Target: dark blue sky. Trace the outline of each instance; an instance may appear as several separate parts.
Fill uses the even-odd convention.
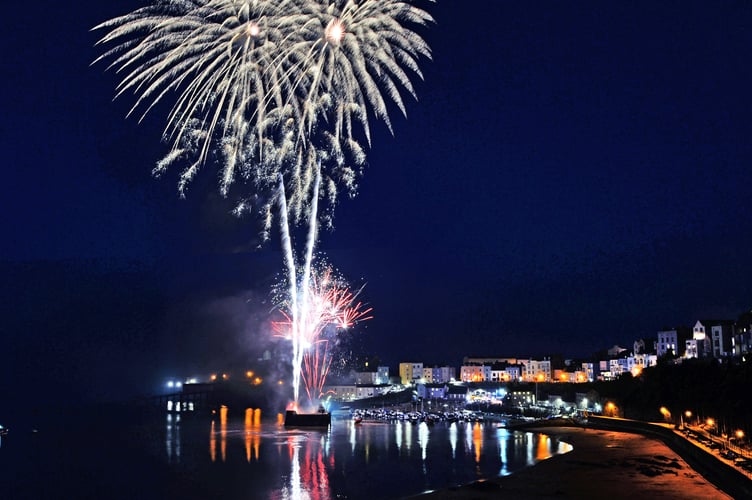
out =
[[[438,23],[425,32],[435,59],[423,62],[425,81],[417,83],[419,101],[408,103],[408,119],[394,115],[394,138],[378,123],[358,197],[339,200],[333,232],[322,234],[319,247],[354,284],[367,283],[363,296],[374,308],[375,317],[362,331],[364,345],[393,365],[405,359],[458,364],[464,354],[536,355],[554,352],[580,356],[608,346],[652,335],[664,325],[692,324],[700,317],[733,318],[752,305],[752,141],[752,65],[752,4],[743,1],[593,2],[444,0],[428,7]],[[16,380],[24,372],[31,387],[53,376],[87,394],[107,393],[105,386],[88,383],[95,373],[135,392],[172,373],[212,369],[228,358],[249,356],[267,341],[263,321],[269,308],[268,287],[282,267],[276,238],[257,251],[254,224],[228,216],[229,204],[218,197],[213,170],[205,169],[182,201],[176,194],[176,171],[156,181],[149,172],[166,151],[159,139],[165,116],[155,113],[140,124],[124,117],[133,100],[128,97],[111,102],[118,76],[91,62],[98,54],[94,24],[137,8],[142,2],[47,2],[32,9],[14,3],[6,12],[2,41],[0,142],[3,155],[0,212],[4,214],[0,263],[2,294],[3,380]]]

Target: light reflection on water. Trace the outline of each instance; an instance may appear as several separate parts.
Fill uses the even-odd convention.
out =
[[[189,422],[168,418],[165,425],[165,461],[175,467],[192,470],[208,490],[221,489],[224,498],[268,498],[282,500],[344,498],[392,498],[416,494],[426,490],[446,488],[483,478],[509,474],[556,454],[570,451],[572,447],[546,435],[508,431],[493,424],[464,422],[427,424],[368,422],[357,425],[352,420],[334,420],[327,430],[286,429],[273,421],[261,421],[259,410],[247,410],[240,420],[229,419],[226,410],[210,422]]]

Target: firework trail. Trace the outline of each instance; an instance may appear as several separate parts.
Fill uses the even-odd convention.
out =
[[[309,311],[311,263],[319,221],[330,226],[340,186],[353,197],[366,157],[359,138],[371,145],[370,117],[382,121],[393,131],[387,107],[390,103],[406,114],[402,92],[416,96],[409,75],[423,78],[417,62],[432,55],[427,44],[412,27],[421,28],[433,22],[430,15],[407,0],[163,0],[98,25],[93,29],[107,31],[97,44],[107,47],[95,62],[106,60],[121,77],[116,96],[131,93],[137,97],[128,115],[139,112],[142,118],[161,103],[175,99],[169,112],[162,139],[171,147],[152,172],[159,176],[175,164],[183,165],[177,186],[181,196],[200,169],[208,163],[220,166],[219,187],[223,196],[229,196],[231,186],[242,180],[235,213],[254,211],[264,222],[263,237],[269,237],[275,203],[279,208],[279,220],[290,289],[290,308],[296,401]],[[302,273],[299,285],[289,227],[303,222],[309,225]],[[329,202],[320,215],[319,199]]]
[[[323,387],[332,362],[331,344],[336,341],[337,332],[350,327],[359,322],[371,319],[371,308],[365,306],[357,299],[361,289],[354,292],[349,289],[345,281],[340,277],[336,277],[330,266],[311,273],[304,316],[300,312],[297,318],[292,318],[295,313],[290,298],[285,294],[285,299],[279,308],[284,319],[273,323],[274,330],[279,335],[289,339],[294,331],[299,335],[300,376],[309,401],[313,403],[323,395]],[[303,295],[303,290],[298,290],[299,295]]]

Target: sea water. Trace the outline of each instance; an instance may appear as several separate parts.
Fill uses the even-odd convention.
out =
[[[509,431],[495,423],[465,422],[410,423],[405,421],[356,423],[349,419],[334,419],[328,429],[285,429],[274,416],[207,418],[175,414],[135,415],[131,412],[93,411],[47,415],[39,429],[20,425],[0,441],[0,498],[152,499],[164,498],[187,499],[386,499],[399,498],[507,474],[571,449],[568,444],[543,434]]]

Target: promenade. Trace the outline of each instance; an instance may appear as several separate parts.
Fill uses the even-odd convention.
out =
[[[529,427],[525,430],[555,435],[574,446],[570,453],[556,456],[508,476],[491,479],[455,488],[427,493],[420,497],[430,499],[494,499],[585,498],[607,498],[611,500],[642,498],[654,498],[676,500],[745,498],[752,487],[752,481],[745,485],[745,476],[732,477],[728,490],[738,492],[732,497],[697,471],[693,466],[700,469],[717,483],[729,480],[724,471],[728,464],[720,463],[715,467],[715,457],[698,448],[697,452],[706,455],[696,455],[691,448],[679,450],[694,466],[690,464],[655,434],[572,426],[541,427]],[[677,434],[677,442],[681,444],[683,439],[690,447],[696,446]],[[625,425],[621,422],[612,421],[616,426]],[[670,435],[674,430],[664,429]]]

